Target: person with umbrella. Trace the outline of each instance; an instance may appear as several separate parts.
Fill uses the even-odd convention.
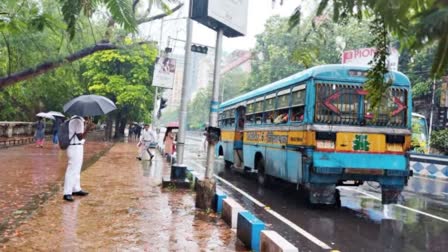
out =
[[[52,128],[53,137],[52,140],[54,144],[58,144],[58,133],[60,125],[65,117],[62,113],[54,111],[51,111],[46,114],[52,115],[54,118]]]
[[[36,130],[35,135],[36,143],[36,147],[44,148],[43,147],[45,136],[45,124],[42,117],[38,117],[38,120],[36,124],[35,123]]]
[[[74,115],[71,118],[68,124],[68,136],[70,140],[70,144],[67,148],[68,163],[65,176],[64,185],[64,194],[63,199],[70,202],[74,201],[73,196],[85,196],[89,193],[81,189],[80,176],[83,160],[83,155],[85,139],[87,132],[96,126],[88,120],[87,121],[81,116],[87,116],[104,115],[116,109],[116,107],[114,103],[105,97],[94,95],[82,95],[70,101],[64,105],[64,112]]]

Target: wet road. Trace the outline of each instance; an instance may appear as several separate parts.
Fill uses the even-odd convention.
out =
[[[283,183],[276,183],[267,188],[259,187],[253,177],[236,172],[224,171],[222,160],[217,160],[216,165],[216,171],[220,172],[221,177],[232,184],[233,187],[218,181],[218,189],[227,193],[238,200],[245,208],[254,213],[272,229],[280,233],[289,241],[296,245],[300,251],[326,251],[322,247],[311,241],[298,232],[294,225],[306,231],[332,249],[343,251],[445,251],[448,246],[448,203],[447,196],[448,184],[446,180],[441,182],[425,178],[412,177],[410,183],[403,193],[401,202],[397,205],[382,205],[380,200],[381,196],[373,183],[366,184],[360,188],[352,187],[340,187],[342,208],[328,206],[320,207],[311,207],[306,204],[303,197],[293,186]],[[188,159],[192,167],[202,171],[205,161],[204,155],[199,155],[199,138],[189,137],[187,143]],[[257,204],[237,191],[233,186],[237,187],[261,203]],[[289,226],[288,221],[293,222]]]
[[[14,234],[14,229],[36,209],[57,191],[60,186],[64,176],[67,163],[66,151],[60,150],[58,145],[53,145],[50,141],[46,141],[43,148],[37,148],[32,144],[0,149],[0,185],[1,189],[0,196],[0,242],[4,239]],[[101,133],[92,133],[88,138],[85,147],[85,159],[84,168],[94,161],[105,151],[110,148],[111,143],[96,140],[101,137]]]

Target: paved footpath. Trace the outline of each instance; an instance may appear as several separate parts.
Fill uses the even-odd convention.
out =
[[[135,160],[136,148],[135,143],[117,143],[95,163],[82,173],[81,182],[83,189],[91,193],[86,197],[76,197],[74,202],[63,202],[61,190],[50,198],[27,220],[15,230],[14,235],[0,245],[0,250],[9,251],[118,251],[126,250],[137,251],[245,251],[235,234],[218,218],[212,214],[203,212],[194,208],[194,193],[190,191],[183,191],[172,188],[162,190],[160,186],[163,175],[169,175],[169,166],[158,154],[152,162]]]

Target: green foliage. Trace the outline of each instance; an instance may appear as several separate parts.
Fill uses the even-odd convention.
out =
[[[431,147],[433,147],[444,153],[446,155],[448,155],[448,129],[443,129],[445,130],[434,131],[431,136]]]
[[[136,31],[136,23],[135,18],[132,11],[132,1],[124,0],[58,0],[61,4],[61,11],[63,15],[64,20],[67,25],[67,31],[70,35],[70,39],[74,38],[76,30],[76,26],[79,18],[80,18],[82,13],[88,17],[92,15],[95,10],[103,6],[106,7],[113,17],[113,20],[117,22],[124,27],[127,31]]]
[[[351,49],[363,47],[367,47],[370,41],[367,21],[360,21],[353,19],[348,19],[342,24],[338,24],[329,22],[328,18],[323,17],[316,20],[310,20],[293,29],[289,29],[287,19],[274,16],[265,23],[265,31],[257,36],[257,43],[253,52],[252,69],[248,82],[242,89],[244,91],[249,91],[296,73],[308,67],[323,64],[331,64],[340,63],[340,58],[341,52],[345,49]]]
[[[387,32],[385,28],[383,20],[377,17],[372,23],[371,30],[374,34],[378,34],[373,39],[373,44],[375,44],[377,49],[374,56],[373,62],[373,66],[368,72],[367,77],[368,79],[363,88],[368,91],[368,98],[373,109],[378,108],[380,104],[383,99],[383,94],[385,94],[387,89],[391,86],[393,80],[385,80],[385,75],[388,71],[386,63],[386,59],[389,54],[388,52],[389,40]]]
[[[153,105],[153,88],[149,85],[152,79],[147,70],[154,64],[157,53],[157,49],[151,45],[142,45],[140,49],[128,50],[114,50],[98,52],[83,59],[81,62],[84,71],[82,75],[83,79],[87,84],[89,92],[101,95],[108,97],[115,102],[118,108],[117,114],[127,121],[144,121],[149,119]]]
[[[222,100],[224,101],[235,97],[242,93],[242,87],[244,87],[248,82],[249,77],[249,73],[245,72],[242,70],[237,68],[226,73],[221,77],[220,82],[221,90],[223,90],[222,95]]]
[[[188,105],[188,111],[190,112],[188,116],[188,122],[189,128],[195,129],[199,129],[204,127],[205,122],[209,121],[211,94],[211,85],[207,88],[199,89],[194,98]]]
[[[435,57],[432,62],[431,71],[431,76],[439,77],[445,73],[448,66],[448,2],[444,0],[375,0],[371,1],[353,0],[320,0],[316,15],[317,17],[325,14],[330,11],[335,22],[343,22],[348,17],[355,17],[359,19],[371,18],[380,19],[384,26],[384,30],[399,38],[402,47],[414,51],[420,49],[429,44],[436,43],[436,48]],[[375,28],[371,31],[374,38],[374,45],[379,48],[381,47],[381,39],[375,39],[383,37],[383,31],[375,31]],[[297,8],[291,17],[291,25],[298,25],[297,16],[300,16],[301,8]],[[377,88],[373,82],[372,88],[379,90],[383,88],[379,82]],[[378,64],[384,64],[383,55],[375,63]]]

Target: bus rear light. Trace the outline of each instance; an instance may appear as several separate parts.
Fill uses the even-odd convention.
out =
[[[405,151],[403,149],[403,144],[395,143],[387,143],[386,146],[386,150],[389,152],[401,152]]]

